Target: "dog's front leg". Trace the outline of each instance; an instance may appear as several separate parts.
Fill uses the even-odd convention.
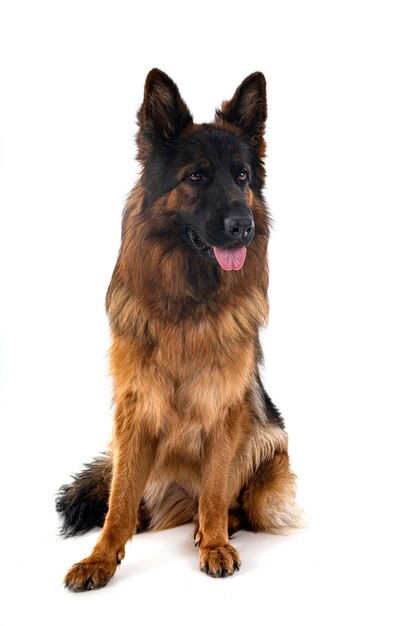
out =
[[[229,471],[235,448],[230,426],[227,419],[224,424],[213,429],[208,435],[205,442],[201,480],[201,490],[199,502],[199,525],[195,537],[196,545],[199,545],[200,553],[200,570],[214,577],[223,577],[232,575],[240,566],[240,558],[234,547],[230,545],[228,531],[228,514],[229,500],[228,493]]]
[[[99,588],[105,586],[115,572],[117,566],[124,557],[126,543],[136,531],[138,504],[142,495],[154,461],[156,448],[156,439],[143,430],[137,415],[126,407],[121,407],[116,411],[114,435],[114,465],[108,511],[104,526],[96,545],[89,557],[74,565],[68,572],[65,578],[65,586],[74,591],[81,591]]]

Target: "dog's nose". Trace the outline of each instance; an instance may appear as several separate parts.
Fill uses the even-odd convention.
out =
[[[248,239],[252,236],[254,229],[254,220],[250,217],[234,217],[233,216],[225,218],[225,229],[228,235],[237,241],[242,240]]]

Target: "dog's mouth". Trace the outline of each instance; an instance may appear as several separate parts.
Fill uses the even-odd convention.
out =
[[[204,257],[208,258],[212,261],[217,261],[223,270],[228,271],[238,271],[243,267],[246,257],[247,250],[246,246],[235,247],[227,248],[214,246],[210,246],[201,239],[194,230],[189,227],[187,230],[187,235],[192,248]]]

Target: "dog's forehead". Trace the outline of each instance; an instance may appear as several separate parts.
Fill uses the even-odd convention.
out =
[[[182,139],[179,151],[181,159],[185,162],[197,162],[206,163],[214,167],[221,167],[233,162],[242,164],[250,161],[250,150],[248,145],[236,134],[226,129],[208,125],[196,129]]]

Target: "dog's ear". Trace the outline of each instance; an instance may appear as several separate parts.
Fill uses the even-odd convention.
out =
[[[239,128],[246,135],[258,145],[263,144],[263,137],[267,113],[266,88],[266,81],[264,75],[260,72],[255,72],[246,77],[237,89],[231,100],[223,102],[221,109],[216,111],[216,121],[220,122],[223,120]]]
[[[167,142],[172,139],[180,133],[188,124],[192,123],[192,118],[191,113],[182,99],[177,86],[168,75],[158,69],[154,68],[149,73],[146,79],[144,91],[144,100],[138,112],[138,122],[140,127],[138,139],[140,145],[141,134],[145,136],[147,140],[152,142],[160,140]]]

